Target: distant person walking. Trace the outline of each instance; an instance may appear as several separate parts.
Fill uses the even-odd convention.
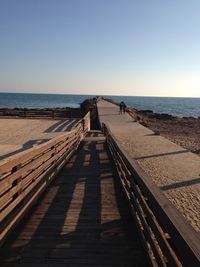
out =
[[[124,114],[126,110],[126,106],[127,107],[125,103],[123,101],[122,110]]]
[[[122,101],[121,100],[119,107],[120,108],[119,111],[120,114],[125,113],[127,105],[126,107],[126,104]]]
[[[119,113],[122,114],[123,106],[123,102],[120,102],[119,107]]]

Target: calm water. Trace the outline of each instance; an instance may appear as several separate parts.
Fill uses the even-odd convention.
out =
[[[149,109],[159,113],[166,113],[181,117],[186,116],[200,117],[200,98],[175,98],[153,97],[147,97],[109,96],[105,96],[119,102],[123,100],[128,106],[134,107],[138,109]],[[55,107],[79,107],[79,104],[88,98],[93,98],[93,95],[63,95],[41,94],[30,94],[8,93],[0,93],[0,107],[7,107],[11,108],[18,107],[34,108]]]

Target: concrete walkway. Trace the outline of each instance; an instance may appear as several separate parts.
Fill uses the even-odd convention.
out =
[[[175,144],[163,137],[155,135],[152,131],[136,122],[127,114],[119,114],[119,107],[105,101],[100,101],[98,104],[98,109],[100,120],[109,126],[114,136],[119,140],[121,144],[130,155],[137,160],[139,164],[143,169],[163,191],[171,201],[181,212],[197,231],[200,231],[200,157]]]

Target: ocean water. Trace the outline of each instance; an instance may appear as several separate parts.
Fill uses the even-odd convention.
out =
[[[200,117],[200,98],[182,98],[160,97],[145,97],[123,96],[103,96],[106,98],[110,98],[118,102],[123,100],[128,106],[133,107],[140,110],[148,109],[158,113],[166,113],[180,117],[186,116],[187,117]],[[0,107],[15,108],[15,107],[22,108],[32,108],[71,107],[79,107],[81,102],[82,102],[86,99],[96,97],[93,95],[72,95],[50,94],[32,94],[10,93],[0,93]]]
[[[75,95],[53,94],[36,94],[16,93],[0,93],[0,107],[13,108],[17,107],[18,108],[44,108],[65,107],[71,107],[75,108],[80,107],[80,103],[82,103],[85,99],[89,98],[93,98],[94,96],[79,95]]]
[[[148,109],[158,113],[165,113],[180,117],[200,117],[200,98],[188,98],[166,97],[134,97],[130,96],[128,97],[124,96],[124,97],[113,96],[112,99],[118,101],[122,100],[128,105],[140,110]]]

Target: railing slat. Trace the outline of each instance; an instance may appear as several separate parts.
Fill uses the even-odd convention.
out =
[[[2,160],[0,163],[0,175],[4,174],[16,166],[21,165],[28,161],[30,159],[40,156],[41,153],[46,153],[49,148],[50,150],[52,146],[53,147],[64,141],[68,138],[74,135],[77,130],[78,128],[79,130],[80,124],[75,131],[75,129],[50,140],[45,143],[19,153],[12,156],[5,160]]]
[[[32,148],[8,158],[7,160],[2,160],[0,164],[0,244],[1,246],[7,236],[16,225],[19,220],[23,217],[25,213],[31,206],[41,193],[60,170],[65,162],[68,160],[77,148],[86,133],[89,129],[89,112],[84,119],[85,126],[80,119],[74,130],[64,134],[36,147]]]
[[[113,136],[109,128],[104,123],[102,126],[106,136],[108,144],[114,159],[114,162],[118,170],[119,175],[128,199],[129,199],[130,205],[134,205],[135,211],[140,217],[139,225],[143,221],[142,225],[147,230],[146,241],[150,243],[155,255],[156,254],[160,256],[159,252],[154,251],[157,243],[161,252],[162,250],[163,259],[166,259],[167,266],[185,266],[200,267],[200,237],[199,235],[167,198],[164,194],[142,170],[139,166],[124,150],[118,142]],[[148,233],[148,226],[155,237],[155,244],[151,243],[154,241]],[[163,261],[156,257],[159,260],[158,265],[163,267]],[[141,215],[145,213],[145,218]],[[165,237],[167,233],[169,238]]]

